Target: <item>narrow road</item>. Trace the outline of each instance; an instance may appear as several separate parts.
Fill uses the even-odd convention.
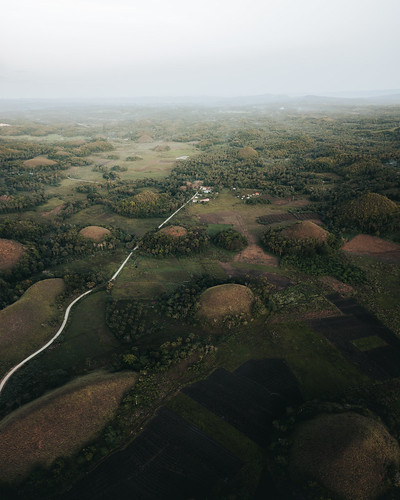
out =
[[[76,298],[70,303],[65,312],[64,319],[58,331],[45,345],[16,365],[0,380],[0,396],[5,386],[14,373],[17,371],[28,362],[46,349],[56,340],[63,331],[67,323],[72,307],[79,301],[94,290],[88,290]],[[139,247],[138,244],[129,254],[109,281],[110,282],[114,281],[125,266],[132,255]],[[167,222],[191,201],[192,201],[198,193],[197,191],[194,196],[191,198],[162,223],[157,227],[160,228]]]

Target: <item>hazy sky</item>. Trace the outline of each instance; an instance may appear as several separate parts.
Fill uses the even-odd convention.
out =
[[[329,91],[387,89],[400,88],[400,0],[196,0],[14,0],[2,3],[0,13],[0,97],[109,97],[215,95],[248,95],[268,93],[319,93]]]

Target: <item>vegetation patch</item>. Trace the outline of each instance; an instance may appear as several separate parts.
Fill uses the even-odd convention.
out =
[[[64,281],[59,278],[39,281],[30,287],[18,301],[11,305],[0,311],[0,352],[2,353],[0,367],[0,373],[3,373],[14,364],[23,359],[41,346],[45,341],[49,339],[54,331],[54,327],[50,323],[55,316],[55,301],[57,296],[65,290]]]
[[[250,289],[244,285],[232,284],[224,284],[212,287],[204,291],[200,297],[199,301],[199,305],[197,313],[200,318],[215,322],[221,321],[228,316],[251,315],[253,305],[255,301],[254,295]]]
[[[382,230],[385,232],[395,229],[398,223],[400,211],[398,205],[387,197],[383,195],[375,193],[367,193],[340,206],[337,211],[337,219],[338,223],[345,227],[352,228],[358,228],[370,232]]]
[[[0,272],[5,271],[14,267],[18,263],[24,252],[24,246],[21,244],[13,240],[3,239],[0,238]]]
[[[368,337],[364,337],[352,340],[351,343],[361,351],[368,351],[376,348],[383,347],[387,346],[387,344],[381,337],[375,336],[370,336]]]
[[[375,499],[387,489],[389,473],[393,468],[397,469],[399,464],[399,448],[398,444],[381,423],[371,418],[352,412],[337,414],[322,414],[311,420],[300,423],[296,431],[290,457],[289,468],[292,476],[295,480],[303,482],[309,480],[318,482],[334,494],[347,499]]]
[[[220,247],[230,251],[241,251],[246,247],[248,243],[247,238],[237,231],[231,228],[224,231],[222,231],[214,235],[213,240],[212,238],[213,243]]]
[[[89,239],[96,242],[99,242],[103,240],[105,236],[111,234],[109,230],[105,228],[98,226],[87,226],[78,233],[85,238]]]
[[[79,451],[84,444],[95,438],[113,416],[123,395],[136,382],[136,376],[133,372],[125,373],[109,374],[105,372],[97,372],[77,379],[28,404],[9,415],[0,424],[0,430],[2,437],[0,444],[0,481],[9,482],[21,479],[28,474],[33,467],[40,465],[48,468],[57,457],[68,457]]]

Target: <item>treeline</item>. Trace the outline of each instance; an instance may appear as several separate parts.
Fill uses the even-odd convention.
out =
[[[329,235],[325,241],[320,241],[314,238],[288,238],[282,233],[282,229],[276,229],[268,228],[261,237],[261,241],[266,250],[271,252],[281,257],[280,265],[290,265],[295,267],[306,273],[314,275],[327,275],[332,276],[343,282],[351,284],[362,283],[366,281],[366,276],[363,270],[362,270],[350,262],[347,257],[340,252],[341,240],[338,236]]]
[[[243,249],[248,245],[248,241],[246,237],[237,231],[233,229],[229,229],[216,233],[212,238],[212,242],[216,245],[224,249],[231,251],[239,251]]]
[[[209,242],[209,237],[205,228],[201,227],[188,227],[186,235],[177,237],[158,231],[149,232],[144,235],[140,243],[140,252],[150,254],[155,256],[182,255],[182,256],[200,252],[206,248]]]

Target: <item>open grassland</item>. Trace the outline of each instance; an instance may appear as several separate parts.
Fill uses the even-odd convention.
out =
[[[240,335],[237,335],[218,349],[217,356],[218,365],[232,371],[249,359],[258,359],[279,357],[284,358],[296,376],[302,393],[305,400],[317,398],[334,398],[341,394],[350,387],[367,382],[369,379],[348,362],[335,347],[305,324],[300,322],[282,323],[276,323],[266,326],[263,319],[257,319],[241,327]]]
[[[58,457],[65,457],[73,455],[86,443],[95,437],[112,417],[123,395],[136,382],[136,376],[133,372],[125,373],[109,374],[104,372],[96,372],[77,379],[61,388],[51,392],[11,414],[0,423],[0,431],[2,438],[0,442],[0,480],[6,482],[16,481],[27,475],[35,465],[48,466]]]
[[[13,268],[18,262],[24,253],[24,249],[23,245],[13,240],[4,239],[0,238],[0,271],[6,271]]]
[[[0,373],[4,374],[8,369],[44,344],[54,334],[54,327],[51,322],[57,315],[55,304],[56,298],[64,289],[63,279],[56,279],[48,279],[40,281],[31,286],[17,302],[0,311],[0,350],[1,354]]]
[[[75,214],[69,219],[72,224],[83,225],[96,225],[100,226],[104,225],[108,226],[117,227],[140,236],[141,236],[148,231],[156,228],[166,217],[150,218],[145,218],[137,219],[125,217],[114,213],[109,208],[102,205],[94,205]]]
[[[357,296],[358,301],[377,316],[379,320],[387,326],[398,335],[400,335],[400,304],[399,300],[400,294],[400,283],[399,279],[400,271],[400,264],[390,264],[383,262],[379,262],[367,257],[352,257],[353,262],[367,273],[368,279],[368,283],[359,287]]]
[[[130,298],[128,297],[150,299],[166,291],[171,292],[182,283],[190,281],[194,275],[209,274],[221,278],[225,278],[226,274],[217,261],[209,256],[201,255],[200,256],[179,258],[175,257],[170,257],[161,259],[138,256],[134,255],[127,264],[119,276],[114,285],[112,293],[115,299]]]
[[[231,425],[220,418],[190,397],[181,392],[177,396],[168,403],[168,407],[177,413],[190,423],[196,426],[235,456],[244,462],[244,467],[240,470],[239,475],[236,480],[239,485],[245,484],[250,492],[256,489],[261,471],[263,466],[264,453],[259,446]]]
[[[140,179],[146,177],[158,178],[167,176],[177,162],[176,158],[183,156],[192,156],[197,153],[194,144],[190,143],[160,142],[138,142],[119,140],[111,140],[115,150],[111,152],[97,153],[89,157],[93,164],[105,166],[111,168],[117,165],[128,169],[124,172],[118,172],[122,180],[131,180]],[[103,180],[101,172],[93,172],[89,173],[92,167],[75,167],[67,172],[73,177],[99,181]],[[168,146],[171,149],[163,150],[164,146]],[[139,158],[134,161],[129,159],[135,157]]]
[[[50,370],[63,369],[67,371],[71,370],[80,372],[85,369],[100,365],[114,353],[118,352],[119,344],[106,325],[105,318],[107,299],[108,296],[106,292],[98,292],[83,299],[80,303],[75,306],[71,319],[63,333],[61,342],[57,342],[52,349],[45,352],[41,358],[41,363]]]

